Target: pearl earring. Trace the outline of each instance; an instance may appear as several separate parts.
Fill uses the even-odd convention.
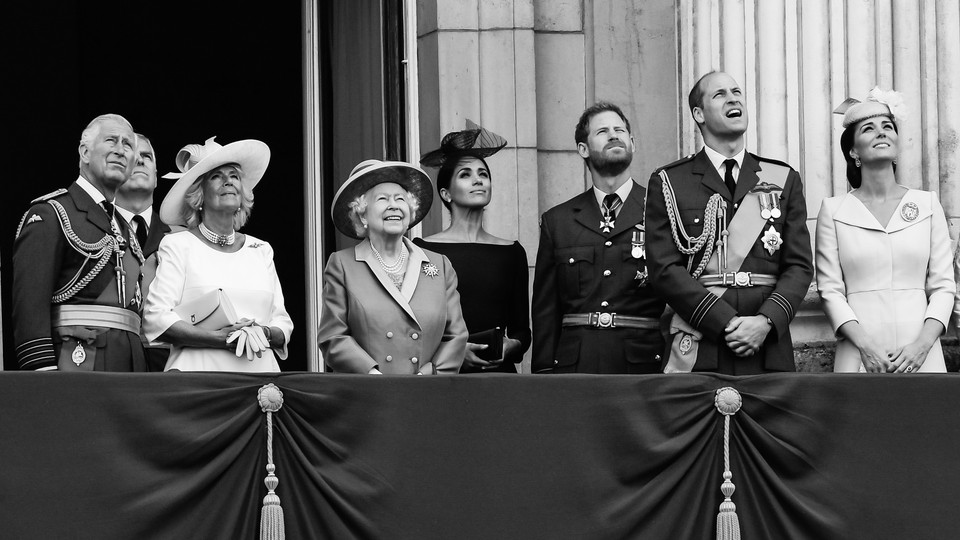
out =
[[[859,158],[855,157],[854,159],[856,168],[860,168],[861,166],[861,160],[860,162]]]

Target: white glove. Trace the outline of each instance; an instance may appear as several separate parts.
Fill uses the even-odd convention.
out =
[[[234,331],[228,336],[227,343],[232,343],[235,339],[237,342],[235,353],[237,357],[243,357],[244,353],[250,362],[255,357],[261,357],[263,351],[269,348],[269,344],[263,331],[260,326],[246,326]]]

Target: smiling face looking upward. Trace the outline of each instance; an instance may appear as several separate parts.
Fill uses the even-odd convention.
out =
[[[411,211],[407,191],[398,184],[386,182],[376,185],[366,192],[367,205],[361,221],[367,225],[371,240],[389,237],[398,237],[404,234],[409,227],[411,219]]]
[[[888,116],[878,116],[863,120],[854,127],[853,146],[850,151],[850,156],[866,164],[885,161],[892,162],[897,158],[898,150],[898,132],[895,124]]]

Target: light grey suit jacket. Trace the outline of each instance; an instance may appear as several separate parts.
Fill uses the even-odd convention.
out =
[[[462,315],[455,271],[445,256],[421,248],[404,238],[410,256],[402,290],[396,287],[377,261],[369,241],[365,240],[353,248],[344,249],[331,255],[324,270],[323,307],[318,336],[319,348],[326,364],[333,372],[368,373],[375,365],[385,374],[412,374],[457,373],[464,358],[468,333]]]

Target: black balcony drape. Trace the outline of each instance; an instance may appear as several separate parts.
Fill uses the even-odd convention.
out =
[[[723,422],[713,403],[716,388],[732,386],[743,395],[743,408],[732,419],[730,452],[737,510],[744,539],[952,539],[960,528],[960,514],[955,509],[960,482],[956,457],[960,379],[952,375],[770,375],[740,378],[699,374],[671,376],[544,376],[378,377],[312,374],[251,375],[197,374],[0,373],[0,537],[7,539],[128,539],[155,538],[256,539],[266,463],[266,422],[257,402],[257,389],[271,381],[283,391],[284,405],[274,416],[274,455],[288,539],[634,539],[712,539],[723,473]]]

